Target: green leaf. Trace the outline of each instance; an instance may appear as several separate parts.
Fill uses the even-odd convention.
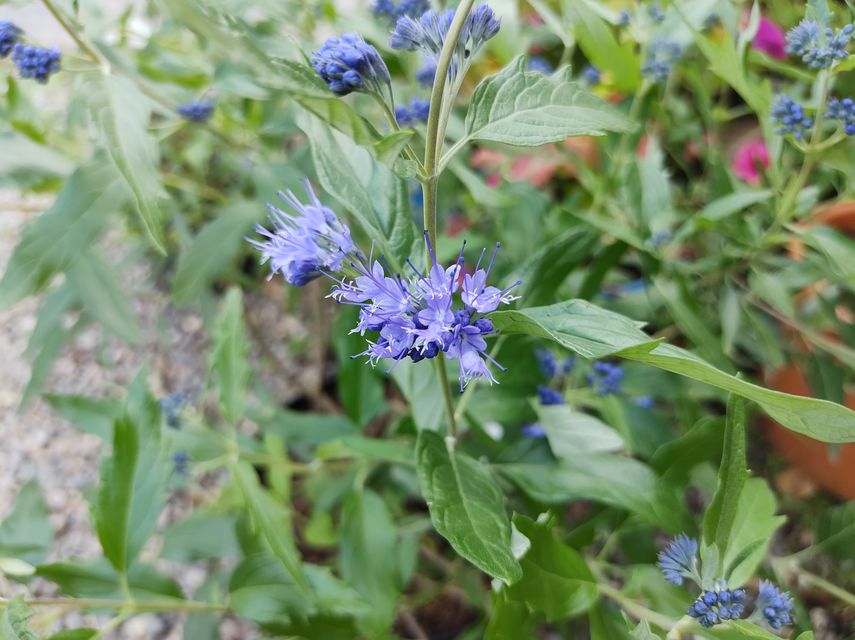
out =
[[[95,527],[105,555],[119,572],[127,570],[154,529],[158,517],[166,501],[165,489],[168,476],[168,469],[161,446],[160,433],[160,415],[153,400],[145,394],[145,412],[129,403],[126,415],[114,421],[113,454],[103,460],[100,485],[96,501],[92,508]]]
[[[570,136],[589,135],[603,135],[611,131],[631,131],[634,125],[615,109],[571,80],[569,69],[560,70],[550,76],[527,70],[526,57],[519,57],[500,72],[483,80],[475,90],[465,119],[465,137],[454,146],[458,148],[470,140],[484,140],[519,146],[536,146],[561,141]]]
[[[746,638],[756,640],[780,640],[780,637],[750,622],[743,620],[734,620],[726,622],[729,629],[736,632],[736,638]]]
[[[855,546],[855,501],[843,504],[825,509],[814,526],[815,539],[812,550],[832,555],[841,558],[850,558],[851,551]]]
[[[747,480],[741,494],[732,526],[727,550],[723,557],[722,565],[729,583],[734,586],[743,584],[753,576],[764,557],[773,534],[786,518],[774,515],[777,507],[774,495],[764,480],[753,478]]]
[[[275,72],[264,77],[265,83],[269,86],[283,91],[296,97],[305,98],[329,99],[334,95],[314,70],[306,64],[280,58],[268,60]]]
[[[248,463],[240,463],[233,467],[234,479],[243,496],[246,506],[262,536],[281,565],[290,577],[289,581],[294,584],[304,599],[310,594],[310,588],[305,576],[298,552],[294,544],[292,533],[291,516],[288,510],[277,502],[261,488],[253,468]]]
[[[330,94],[326,99],[308,98],[299,98],[298,101],[301,106],[362,146],[369,146],[379,144],[383,141],[378,139],[379,135],[370,124],[349,105],[338,97]],[[399,137],[399,134],[392,134],[392,137]],[[388,162],[382,158],[381,161]],[[409,132],[410,137],[413,132]]]
[[[414,422],[419,430],[438,430],[444,419],[444,408],[442,403],[435,400],[442,395],[438,373],[435,366],[421,366],[408,360],[399,361],[393,371],[392,376],[401,392],[407,400]]]
[[[92,560],[72,560],[39,566],[36,575],[56,583],[65,595],[80,598],[100,598],[117,600],[114,609],[120,609],[127,603],[122,591],[119,574],[103,557]],[[158,572],[155,568],[148,565],[137,563],[128,570],[128,584],[133,599],[141,601],[162,600],[166,598],[183,600],[181,588],[173,579]]]
[[[843,406],[824,400],[791,395],[766,389],[719,370],[700,358],[681,348],[651,340],[640,328],[640,324],[625,317],[580,300],[573,300],[549,306],[512,311],[495,312],[490,316],[496,327],[504,333],[520,333],[549,339],[588,358],[601,358],[612,355],[644,363],[706,383],[756,402],[779,423],[794,431],[827,442],[844,442],[855,441],[855,412]]]
[[[203,512],[194,512],[186,518],[167,527],[162,533],[163,544],[160,553],[160,557],[171,561],[188,563],[203,560],[213,560],[239,555],[239,548],[235,532],[235,519],[229,516],[208,514]]]
[[[106,226],[109,215],[122,205],[127,190],[115,170],[102,156],[97,156],[81,166],[66,180],[53,205],[45,212],[25,227],[21,240],[15,248],[0,281],[0,308],[5,308],[28,296],[43,290],[57,272],[67,269],[101,234]]]
[[[574,31],[580,47],[589,61],[599,69],[610,74],[617,89],[626,94],[634,93],[641,81],[639,59],[634,50],[634,44],[629,38],[620,44],[615,37],[610,26],[592,10],[591,5],[584,2],[575,2],[567,8],[572,11],[574,20]]]
[[[378,159],[385,164],[392,166],[395,161],[399,158],[401,152],[414,136],[415,132],[410,129],[393,132],[374,143],[373,148]]]
[[[410,217],[409,198],[406,182],[397,177],[390,169],[375,158],[370,151],[360,146],[347,136],[332,129],[317,117],[302,112],[297,115],[297,123],[309,138],[316,172],[324,190],[336,199],[359,223],[368,235],[378,242],[381,251],[392,263],[393,267],[403,266],[403,259],[409,255],[414,237],[413,223]]]
[[[116,268],[107,263],[100,251],[93,247],[81,255],[66,270],[67,282],[88,313],[92,316],[107,330],[130,343],[139,344],[142,338],[141,330],[130,304],[127,293],[116,276]]]
[[[493,593],[493,610],[484,636],[485,640],[517,640],[536,637],[535,629],[537,620],[524,603],[511,599],[504,589],[501,593]]]
[[[21,596],[15,596],[4,605],[0,619],[0,640],[39,640],[39,636],[29,627],[28,620],[32,614]]]
[[[121,402],[111,399],[105,399],[101,400],[81,395],[60,395],[48,394],[43,397],[56,411],[72,423],[79,431],[97,436],[108,441],[112,439],[114,421],[121,417],[123,410]]]
[[[134,201],[144,226],[154,245],[160,251],[165,253],[160,213],[158,202],[163,192],[158,171],[158,151],[154,140],[147,132],[151,111],[149,99],[128,79],[114,74],[95,74],[94,79],[88,86],[90,103],[93,117],[102,138],[102,144],[133,194]]]
[[[11,511],[0,523],[0,556],[16,558],[35,565],[44,560],[52,548],[54,536],[53,528],[50,522],[48,510],[36,480],[31,480],[21,487]]]
[[[549,241],[534,254],[526,260],[516,275],[523,282],[521,296],[527,306],[546,304],[555,301],[555,292],[571,272],[589,258],[598,242],[598,235],[590,230],[577,226]]]
[[[514,526],[530,541],[530,547],[520,560],[523,572],[522,578],[508,589],[513,599],[525,602],[533,611],[542,612],[550,622],[577,615],[586,610],[598,599],[596,580],[581,555],[574,549],[556,540],[550,527],[518,514],[513,517]]]
[[[715,545],[724,552],[729,549],[729,542],[733,532],[733,524],[736,517],[741,494],[748,477],[746,457],[745,401],[731,394],[728,402],[722,460],[719,468],[718,485],[712,501],[704,517],[703,530],[704,542],[708,545]]]
[[[510,585],[522,576],[522,571],[511,550],[511,530],[504,508],[504,497],[487,470],[472,458],[455,451],[453,445],[434,432],[422,430],[419,434],[416,450],[417,466],[420,484],[435,528],[459,554],[490,575]]]
[[[91,640],[97,637],[99,632],[93,628],[79,628],[75,629],[64,630],[50,636],[48,640]]]
[[[339,367],[338,372],[338,395],[347,415],[357,427],[363,428],[384,409],[384,378],[372,367],[367,367],[361,358],[352,357],[364,349],[365,341],[364,337],[349,330],[357,324],[356,308],[353,309],[339,314],[334,323],[333,334]]]
[[[217,388],[221,411],[225,420],[233,426],[244,414],[250,371],[247,356],[249,346],[244,327],[242,294],[240,288],[234,287],[227,292],[215,322],[213,337],[213,345],[209,358],[209,369]]]
[[[350,494],[343,504],[340,528],[341,542],[340,564],[342,577],[360,593],[373,607],[377,634],[389,628],[394,619],[399,593],[397,585],[398,568],[396,564],[397,530],[382,498],[370,490]]]
[[[229,598],[230,608],[240,615],[250,620],[261,623],[268,623],[280,620],[288,621],[292,616],[303,617],[307,607],[304,595],[289,576],[282,569],[282,565],[269,555],[261,552],[244,558],[232,572],[229,583]]]
[[[178,259],[175,273],[172,283],[172,296],[176,304],[183,305],[196,300],[233,262],[244,242],[244,236],[261,217],[263,208],[255,201],[237,201],[223,208],[211,222],[207,223],[182,251]]]
[[[538,423],[543,427],[551,449],[557,458],[571,462],[578,456],[593,452],[605,452],[621,450],[623,443],[620,435],[613,429],[593,416],[576,411],[568,405],[537,405]]]
[[[661,640],[661,636],[656,634],[651,630],[650,625],[646,620],[642,620],[630,633],[630,637],[634,640]]]
[[[710,70],[733,88],[745,101],[754,113],[761,114],[767,114],[772,101],[772,90],[769,81],[750,78],[746,75],[746,66],[740,58],[735,44],[728,34],[717,40],[709,38],[699,32],[695,32],[695,41],[701,52],[708,61]]]

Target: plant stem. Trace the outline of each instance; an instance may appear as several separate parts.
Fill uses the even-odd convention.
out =
[[[648,608],[628,598],[620,591],[604,583],[597,583],[597,587],[601,594],[617,603],[621,608],[632,616],[640,620],[646,620],[652,624],[664,630],[670,631],[678,625],[671,619]]]
[[[166,612],[173,611],[182,612],[222,612],[227,610],[226,605],[195,601],[169,600],[134,601],[110,599],[84,598],[36,598],[24,600],[28,606],[57,606],[75,609],[122,609],[136,613],[151,612]],[[6,606],[9,601],[0,597],[0,607]]]
[[[382,97],[374,93],[373,95],[376,101],[380,106],[386,118],[394,132],[400,132],[401,128],[394,113],[388,104],[384,101]],[[418,168],[420,181],[423,179],[422,174],[424,170],[420,161],[416,155],[411,145],[408,142],[404,147],[404,152],[408,159],[416,163]]]
[[[51,0],[42,0],[44,5],[70,37],[74,40],[81,50],[85,52],[88,56],[104,70],[109,70],[109,65],[103,57],[89,44],[83,40],[71,24],[67,20],[63,14],[56,8]]]
[[[810,584],[824,591],[850,606],[855,606],[855,595],[815,574],[806,570],[798,566],[795,570],[799,577],[803,579]]]

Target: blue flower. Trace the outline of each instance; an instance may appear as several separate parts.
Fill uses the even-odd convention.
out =
[[[773,123],[778,124],[778,133],[782,135],[791,134],[796,140],[800,140],[804,139],[806,133],[813,124],[813,119],[806,117],[802,106],[794,101],[788,96],[781,94],[776,99],[772,106],[771,114]]]
[[[649,5],[647,12],[652,22],[657,23],[661,23],[665,18],[665,14],[664,12],[658,3],[653,3]]]
[[[417,72],[416,79],[419,84],[424,87],[431,87],[433,84],[436,72],[436,59],[432,56],[426,56],[424,66]]]
[[[616,23],[620,27],[625,27],[630,25],[632,18],[630,11],[626,9],[624,9],[619,12]]]
[[[601,73],[594,65],[588,64],[583,70],[581,75],[584,81],[588,84],[592,86],[599,84],[601,79]]]
[[[375,1],[371,8],[372,13],[377,17],[381,17],[396,18],[397,8],[393,0],[375,0]]]
[[[406,126],[412,123],[414,119],[414,115],[409,109],[409,108],[403,105],[395,106],[395,110],[394,112],[397,123],[402,126]]]
[[[545,406],[566,404],[564,397],[560,392],[544,385],[539,385],[537,390],[541,404]]]
[[[718,587],[714,590],[704,591],[693,604],[688,607],[687,614],[692,617],[697,619],[703,627],[709,628],[723,621],[740,618],[744,610],[745,591],[741,589],[730,590]]]
[[[658,555],[658,564],[666,580],[678,586],[683,584],[683,579],[697,574],[698,558],[698,542],[681,533],[662,551]]]
[[[766,621],[773,629],[778,630],[792,622],[792,614],[793,604],[790,596],[768,581],[761,580],[759,588],[759,594],[755,609],[756,611],[760,611],[763,617]]]
[[[16,43],[12,51],[12,59],[17,67],[21,77],[34,79],[40,83],[45,84],[48,80],[51,74],[58,72],[60,68],[60,52],[55,48],[43,48]]]
[[[427,122],[430,110],[430,101],[416,98],[410,102],[410,111],[415,119],[422,122]]]
[[[360,306],[359,321],[355,330],[363,335],[368,331],[380,332],[376,342],[368,341],[368,348],[359,355],[366,355],[372,364],[386,358],[398,361],[407,357],[416,362],[434,357],[442,352],[458,362],[461,391],[471,379],[484,378],[495,383],[489,364],[504,369],[486,353],[487,346],[484,337],[496,333],[493,324],[486,316],[502,304],[516,299],[508,293],[513,286],[503,290],[485,285],[490,269],[480,269],[480,258],[474,274],[465,276],[462,285],[459,278],[463,272],[463,249],[454,264],[446,269],[439,263],[425,234],[425,241],[434,265],[425,274],[409,263],[414,275],[406,279],[401,276],[390,277],[383,262],[363,258],[357,253],[351,264],[357,275],[351,280],[339,279],[330,296],[338,302]],[[458,293],[464,308],[454,308],[455,297]]]
[[[662,247],[670,241],[672,237],[672,232],[665,230],[661,231],[658,231],[651,236],[645,243],[646,246],[651,249],[658,249]]]
[[[172,428],[176,429],[180,428],[181,421],[180,416],[181,409],[186,405],[188,398],[186,394],[182,392],[175,392],[162,397],[159,401],[159,407],[165,418],[167,425]]]
[[[528,66],[529,70],[538,72],[544,75],[550,75],[553,71],[553,67],[545,58],[538,56],[532,56],[529,60]]]
[[[529,438],[540,438],[545,437],[546,433],[542,426],[538,423],[531,423],[533,424],[526,425],[521,428],[521,433],[524,437]]]
[[[274,229],[270,231],[260,224],[255,227],[256,232],[266,237],[266,240],[249,240],[262,254],[261,264],[270,261],[271,277],[280,272],[288,283],[297,286],[302,286],[326,272],[339,272],[345,258],[355,250],[347,225],[340,221],[332,210],[322,205],[306,179],[304,186],[310,202],[304,206],[290,190],[286,195],[280,192],[279,196],[294,209],[295,215],[288,214],[269,204],[270,218]]]
[[[654,405],[654,399],[649,396],[637,396],[634,401],[637,406],[644,409],[651,409]]]
[[[185,119],[191,122],[205,122],[210,119],[215,105],[209,101],[195,101],[177,107],[179,114]]]
[[[399,18],[390,37],[390,44],[393,49],[413,51],[419,50],[435,59],[440,54],[444,41],[454,17],[455,9],[450,9],[440,13],[434,10],[425,11],[419,18],[404,16]],[[467,15],[454,51],[454,57],[449,68],[449,74],[453,75],[467,67],[473,57],[485,42],[494,36],[500,30],[500,23],[490,7],[482,3]]]
[[[174,453],[173,458],[174,472],[180,475],[184,475],[187,471],[187,466],[189,459],[189,457],[186,451],[181,450]]]
[[[574,367],[576,359],[575,356],[568,356],[565,360],[562,367],[562,373],[566,375],[570,373]]]
[[[603,397],[614,394],[619,393],[624,370],[619,366],[611,363],[598,361],[594,363],[594,372],[588,375],[587,379],[589,386],[597,392],[597,394]]]
[[[834,120],[839,120],[844,126],[844,132],[850,136],[855,135],[855,102],[850,98],[839,99],[835,98],[830,100],[827,107],[826,118]]]
[[[665,81],[670,74],[674,64],[678,59],[682,52],[680,45],[674,41],[662,39],[652,41],[648,50],[646,59],[641,70],[643,75],[647,76],[655,82]]]
[[[401,0],[400,4],[396,6],[393,0],[376,0],[372,8],[372,13],[378,17],[387,17],[393,22],[403,16],[415,17],[430,9],[428,0]]]
[[[816,21],[809,19],[803,19],[799,24],[788,32],[786,37],[787,45],[786,49],[788,53],[798,56],[812,69],[830,68],[834,62],[848,57],[847,48],[855,30],[855,25],[849,24],[836,31],[830,28],[822,29]]]
[[[320,49],[312,54],[311,62],[315,70],[336,95],[343,96],[353,92],[363,92],[383,95],[383,89],[389,86],[390,76],[386,66],[376,49],[355,33],[346,33],[339,37],[326,40]]]
[[[0,21],[0,58],[5,58],[10,54],[22,33],[22,30],[13,23],[6,21]]]
[[[539,367],[544,376],[549,379],[555,376],[557,371],[557,364],[553,352],[547,349],[535,349],[534,354]]]

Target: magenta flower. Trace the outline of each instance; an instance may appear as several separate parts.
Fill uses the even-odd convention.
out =
[[[764,16],[761,16],[757,33],[752,43],[752,48],[762,51],[772,58],[777,59],[787,59],[786,42],[784,31],[777,25]]]
[[[731,167],[734,174],[740,179],[752,185],[759,185],[762,175],[761,171],[769,168],[770,164],[770,160],[768,150],[764,141],[758,138],[747,141],[740,146],[736,152],[733,158]]]

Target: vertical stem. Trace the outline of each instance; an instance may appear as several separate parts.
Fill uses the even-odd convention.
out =
[[[67,33],[75,42],[92,60],[106,69],[108,66],[104,59],[93,47],[83,40],[74,28],[54,5],[51,0],[42,0],[43,4]]]
[[[437,209],[438,161],[444,139],[444,127],[440,124],[448,119],[445,111],[451,108],[454,99],[444,100],[449,68],[458,45],[459,37],[466,19],[474,4],[474,0],[462,0],[457,9],[447,34],[437,62],[437,67],[431,94],[431,101],[426,133],[424,168],[427,177],[422,183],[424,207],[423,222],[429,244],[435,248],[437,237]],[[450,435],[456,439],[457,435],[457,423],[443,354],[439,353],[436,359],[436,365],[441,387],[444,397]],[[432,258],[428,250],[427,261],[428,267],[432,267]],[[464,69],[457,69],[461,74]]]

